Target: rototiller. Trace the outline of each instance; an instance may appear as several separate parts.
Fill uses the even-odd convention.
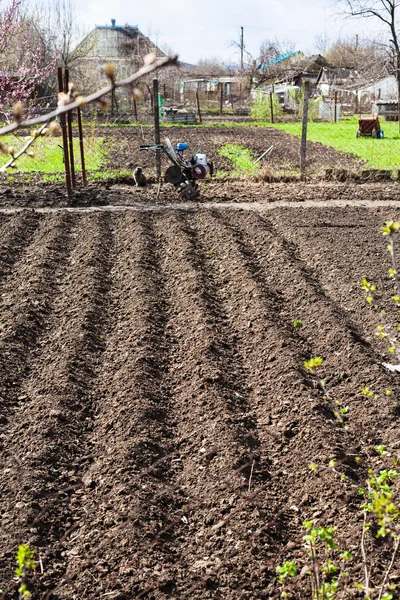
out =
[[[141,145],[139,150],[161,150],[173,164],[166,169],[164,177],[165,181],[174,185],[181,198],[187,200],[195,200],[199,194],[199,190],[198,181],[206,178],[208,174],[213,175],[214,169],[212,162],[208,162],[205,154],[199,149],[189,160],[185,160],[183,154],[189,147],[187,143],[181,142],[177,144],[175,150],[170,140],[166,137],[165,144],[159,144]]]

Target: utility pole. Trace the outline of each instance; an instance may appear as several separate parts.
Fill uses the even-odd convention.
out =
[[[243,58],[244,54],[244,29],[242,25],[241,28],[241,36],[240,41],[241,59],[241,70],[243,70],[244,66]]]

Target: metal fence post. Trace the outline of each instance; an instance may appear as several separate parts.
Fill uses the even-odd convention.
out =
[[[154,116],[155,138],[155,144],[160,144],[160,122],[158,88],[158,79],[154,77],[153,82],[153,98]],[[161,154],[160,150],[156,150],[155,156],[156,158],[156,175],[157,181],[160,181],[161,175]]]
[[[303,103],[302,124],[302,131],[301,144],[300,157],[301,181],[304,181],[305,177],[306,163],[307,130],[308,116],[309,97],[310,91],[310,85],[309,81],[304,81],[304,99]]]

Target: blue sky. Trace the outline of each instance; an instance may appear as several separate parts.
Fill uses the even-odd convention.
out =
[[[332,40],[338,36],[354,35],[358,32],[362,35],[369,31],[373,35],[378,33],[371,21],[342,19],[332,7],[332,0],[212,0],[201,0],[197,2],[180,0],[153,0],[146,2],[109,2],[105,0],[88,0],[84,3],[76,3],[76,11],[80,21],[86,28],[91,29],[96,25],[110,24],[112,18],[116,19],[117,24],[137,25],[145,34],[152,32],[152,37],[157,39],[159,45],[166,45],[179,54],[181,61],[195,63],[201,58],[219,57],[228,63],[239,62],[239,52],[230,45],[233,39],[239,41],[240,26],[244,27],[245,46],[252,56],[257,56],[260,45],[263,40],[272,38],[289,39],[296,42],[296,48],[305,52],[316,52],[315,40],[317,36],[327,35]]]

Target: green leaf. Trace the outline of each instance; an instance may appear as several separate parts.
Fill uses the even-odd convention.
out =
[[[383,233],[384,236],[387,236],[392,235],[398,231],[399,231],[400,226],[400,222],[390,221],[386,221],[381,229]]]
[[[315,369],[323,364],[323,358],[319,357],[314,357],[303,363],[305,367],[311,374],[315,374]]]

